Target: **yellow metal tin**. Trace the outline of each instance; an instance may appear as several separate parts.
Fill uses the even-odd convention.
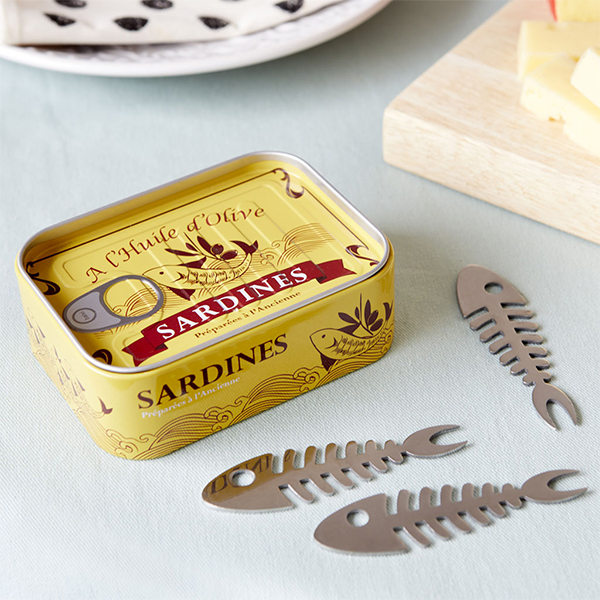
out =
[[[387,239],[308,165],[294,156],[277,153],[247,155],[40,232],[26,244],[17,260],[16,268],[33,351],[97,444],[114,455],[138,459],[158,457],[374,361],[388,351],[393,335],[393,252]]]

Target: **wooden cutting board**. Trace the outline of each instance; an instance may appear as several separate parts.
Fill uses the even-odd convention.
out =
[[[560,123],[541,121],[519,105],[521,85],[516,75],[518,34],[521,20],[553,20],[545,0],[515,0],[504,7],[402,92],[387,108],[384,115],[383,137],[384,157],[388,163],[540,222],[600,244],[600,159],[575,144],[564,134]]]

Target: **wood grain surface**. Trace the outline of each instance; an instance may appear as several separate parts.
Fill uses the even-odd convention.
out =
[[[552,16],[544,0],[515,0],[504,7],[409,86],[388,106],[384,114],[383,137],[384,159],[391,164],[532,219],[600,244],[600,159],[572,142],[564,133],[562,123],[541,121],[519,105],[521,86],[516,74],[518,32],[522,20],[551,20]]]

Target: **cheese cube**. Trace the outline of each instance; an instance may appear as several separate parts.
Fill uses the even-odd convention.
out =
[[[600,48],[589,48],[582,56],[577,65],[571,78],[571,84],[588,99],[598,107],[600,107]]]
[[[542,65],[530,73],[525,78],[521,98],[521,104],[542,119],[548,120],[565,121],[564,131],[574,141],[600,157],[600,109],[576,89],[570,83],[576,64],[574,60],[566,56],[559,56]]]
[[[551,9],[556,20],[561,21],[585,21],[589,22],[596,21],[600,21],[600,0],[549,0]]]
[[[563,23],[532,21],[523,21],[521,25],[518,49],[518,73],[521,80],[529,72],[560,54],[565,54],[576,60],[591,46],[600,46],[600,23]]]

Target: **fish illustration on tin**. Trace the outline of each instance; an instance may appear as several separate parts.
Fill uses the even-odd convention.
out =
[[[384,331],[384,319],[379,317],[379,310],[372,311],[370,302],[368,299],[362,311],[362,296],[360,306],[355,308],[354,317],[342,311],[338,313],[339,318],[349,324],[339,329],[327,328],[317,331],[310,336],[311,342],[320,355],[323,367],[328,371],[337,361],[355,357],[369,350],[379,341]],[[392,306],[384,302],[385,320],[387,324],[392,314]],[[360,329],[368,334],[364,336],[356,335],[356,331]]]
[[[211,286],[225,284],[242,276],[250,267],[253,254],[258,250],[258,240],[251,244],[237,240],[232,240],[244,253],[244,257],[240,263],[234,266],[215,268],[205,268],[204,265],[209,257],[226,263],[238,257],[237,250],[224,251],[224,247],[220,244],[211,244],[201,236],[197,235],[199,247],[190,240],[186,245],[187,250],[182,250],[167,248],[166,251],[180,257],[195,257],[192,261],[186,263],[163,265],[145,271],[143,275],[164,286],[180,297],[189,300],[195,291]]]

